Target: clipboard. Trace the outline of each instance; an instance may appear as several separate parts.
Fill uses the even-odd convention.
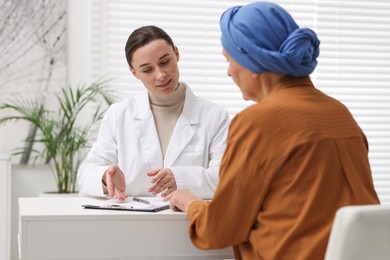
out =
[[[146,207],[136,208],[138,207],[129,207],[121,206],[116,204],[112,205],[106,205],[98,206],[100,205],[95,205],[86,204],[81,206],[86,209],[91,209],[110,210],[128,211],[132,211],[151,212],[156,212],[161,211],[167,209],[169,209],[169,205],[157,206],[159,205],[149,205]]]
[[[113,199],[107,201],[101,202],[94,204],[88,204],[80,205],[85,209],[111,210],[124,211],[131,211],[152,212],[156,212],[164,210],[169,208],[169,203],[155,200],[156,198],[151,197],[139,198],[135,197],[131,200],[127,200],[123,202],[118,201]]]

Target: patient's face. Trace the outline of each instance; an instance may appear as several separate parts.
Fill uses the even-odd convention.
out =
[[[232,78],[235,83],[240,89],[243,95],[243,99],[248,100],[259,101],[260,87],[256,81],[252,78],[255,74],[250,71],[236,62],[224,49],[223,54],[229,63],[228,66],[227,74]]]
[[[178,86],[179,76],[179,72],[177,63],[179,59],[179,54],[177,48],[173,49],[164,39],[157,39],[144,46],[137,49],[133,54],[132,67],[130,70],[137,79],[141,80],[145,87],[151,92],[158,95],[165,96],[171,94]]]

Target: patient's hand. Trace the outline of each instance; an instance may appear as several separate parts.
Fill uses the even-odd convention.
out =
[[[188,212],[189,205],[194,201],[200,201],[202,200],[198,197],[194,195],[189,191],[186,189],[178,189],[178,190],[171,194],[167,199],[169,199],[170,203],[170,207],[172,210],[179,211]]]

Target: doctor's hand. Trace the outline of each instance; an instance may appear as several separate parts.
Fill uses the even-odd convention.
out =
[[[118,165],[114,164],[114,165],[109,166],[107,170],[105,172],[102,178],[103,183],[107,186],[107,189],[110,197],[112,198],[112,197],[116,198],[121,201],[125,200],[128,196],[126,193],[125,188],[126,184],[125,183],[125,179],[124,175]]]
[[[154,195],[159,194],[157,193],[164,192],[160,195],[163,197],[167,196],[177,189],[175,178],[172,172],[169,168],[164,168],[166,169],[156,169],[149,172],[146,174],[150,177],[152,177],[151,182],[153,184],[148,190],[148,192]]]
[[[186,189],[178,189],[169,196],[170,206],[171,209],[177,211],[188,212],[189,205],[194,201],[201,200],[202,200],[194,195],[189,191]]]

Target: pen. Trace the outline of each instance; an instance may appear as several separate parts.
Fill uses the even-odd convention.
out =
[[[136,197],[135,198],[134,196],[133,201],[135,201],[146,204],[150,204],[150,201],[146,200]]]

